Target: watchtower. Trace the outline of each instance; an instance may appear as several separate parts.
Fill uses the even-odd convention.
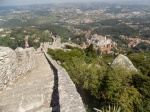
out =
[[[25,36],[25,48],[29,48],[28,39],[29,36]]]

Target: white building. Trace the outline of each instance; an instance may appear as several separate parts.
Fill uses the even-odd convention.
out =
[[[4,31],[4,29],[2,28],[0,28],[0,32]]]
[[[112,44],[112,40],[111,39],[107,39],[105,35],[105,37],[100,35],[94,34],[96,35],[93,35],[91,39],[86,42],[90,43],[94,43],[93,44],[100,47],[101,46],[105,46],[106,48],[107,45],[111,45]]]

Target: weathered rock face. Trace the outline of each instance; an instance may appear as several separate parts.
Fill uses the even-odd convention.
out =
[[[6,47],[0,47],[0,90],[2,90],[8,82],[9,82],[21,74],[24,74],[25,73],[33,67],[34,67],[35,64],[34,59],[34,50],[35,52],[34,48],[22,49],[24,48],[17,48],[15,51],[10,48]]]
[[[129,59],[125,56],[121,54],[119,54],[112,63],[112,65],[113,67],[118,66],[126,69],[132,71],[137,71],[137,70]]]

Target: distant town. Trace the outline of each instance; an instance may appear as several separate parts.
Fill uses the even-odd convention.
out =
[[[59,35],[62,39],[62,41],[74,42],[80,45],[85,49],[87,47],[91,44],[94,44],[94,48],[104,53],[111,53],[113,48],[117,49],[126,50],[124,49],[134,47],[141,43],[146,43],[150,44],[150,32],[149,34],[150,28],[150,9],[149,5],[141,6],[143,5],[137,5],[114,4],[112,5],[108,3],[94,3],[87,3],[75,4],[71,3],[65,4],[56,4],[28,6],[12,7],[8,8],[3,6],[1,11],[0,9],[0,42],[2,38],[9,37],[10,41],[19,38],[24,40],[25,36],[29,34],[29,39],[34,37],[33,41],[36,43],[40,42],[39,35],[35,34],[44,24],[48,25],[42,30],[46,30],[53,33],[55,35]],[[17,31],[22,30],[20,36],[13,34]],[[28,31],[26,31],[27,27],[30,27]],[[32,29],[35,31],[31,33]]]
[[[3,66],[0,69],[0,78],[3,80],[0,80],[0,87],[6,87],[7,82],[14,79],[11,78],[18,79],[14,82],[19,84],[18,87],[12,83],[8,84],[8,88],[4,89],[7,93],[6,94],[0,93],[2,100],[0,98],[0,110],[5,111],[16,111],[51,111],[50,108],[54,111],[79,112],[86,112],[84,111],[80,111],[82,105],[75,101],[82,100],[84,104],[83,109],[85,108],[87,112],[104,112],[108,111],[127,112],[150,112],[150,32],[150,5],[148,0],[105,0],[110,2],[104,2],[69,3],[49,4],[43,4],[16,6],[0,6],[0,62]],[[24,74],[26,70],[29,70],[29,75],[20,76],[21,71]],[[43,84],[45,88],[37,87],[37,86]],[[28,93],[29,97],[26,98],[24,93]],[[33,70],[27,69],[34,65]],[[33,89],[34,87],[38,94],[36,95]],[[8,93],[13,93],[13,98]],[[17,74],[15,77],[14,73],[15,69]],[[48,93],[52,90],[52,96]],[[73,83],[68,83],[70,79]],[[11,101],[15,101],[14,103],[13,106]],[[45,80],[48,82],[46,86]],[[23,83],[23,87],[19,85]],[[46,91],[46,95],[42,93]],[[130,4],[125,2],[130,1]],[[49,76],[50,73],[53,76]],[[31,85],[31,87],[29,91],[28,90]],[[52,99],[46,97],[48,96]]]

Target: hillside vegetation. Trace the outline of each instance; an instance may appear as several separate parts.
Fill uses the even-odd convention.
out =
[[[85,104],[88,107],[89,111],[93,111],[92,109],[95,107],[100,109],[105,108],[109,106],[120,106],[122,111],[133,112],[145,112],[150,111],[149,105],[150,103],[149,97],[150,87],[150,81],[149,72],[150,74],[149,68],[150,60],[148,57],[146,58],[147,64],[146,65],[145,60],[141,66],[140,64],[140,60],[144,57],[142,56],[146,56],[150,55],[145,53],[137,55],[129,55],[129,57],[134,64],[139,70],[139,73],[129,71],[121,68],[122,67],[113,68],[109,65],[107,65],[108,59],[107,57],[110,57],[110,62],[114,61],[113,60],[113,55],[105,55],[104,54],[102,58],[100,58],[95,50],[93,50],[93,46],[92,45],[87,48],[88,49],[83,50],[76,48],[71,47],[71,51],[55,50],[49,49],[48,52],[52,57],[54,59],[58,61],[60,61],[61,65],[65,68],[76,85],[82,97]],[[141,68],[142,66],[143,64],[143,68]],[[144,68],[144,72],[142,71]]]

